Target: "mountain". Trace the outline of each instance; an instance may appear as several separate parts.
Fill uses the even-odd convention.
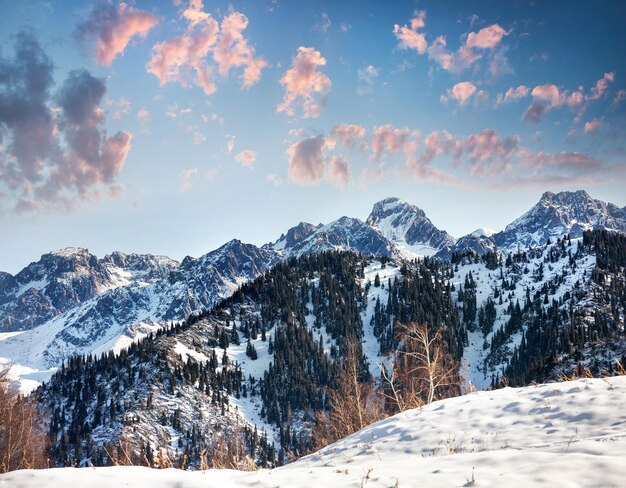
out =
[[[55,317],[115,288],[135,284],[146,285],[167,276],[179,263],[167,257],[159,256],[115,253],[100,260],[85,249],[79,248],[68,248],[43,255],[38,262],[31,263],[14,277],[4,272],[0,278],[0,331],[17,331],[30,329],[42,324]]]
[[[507,252],[530,245],[537,246],[556,239],[569,232],[572,237],[580,236],[583,228],[626,229],[623,209],[591,198],[583,191],[577,192],[545,193],[538,204],[500,233],[493,234],[487,229],[480,229],[456,241],[449,234],[436,228],[421,209],[396,198],[388,198],[375,204],[366,220],[344,217],[325,225],[302,222],[282,235],[274,242],[260,247],[234,240],[198,258],[187,257],[179,262],[166,257],[115,252],[101,259],[81,248],[70,248],[46,254],[15,275],[0,272],[0,361],[9,361],[22,366],[22,380],[31,379],[31,387],[49,376],[51,371],[71,355],[120,349],[171,321],[180,320],[211,307],[220,300],[231,295],[238,287],[264,273],[278,263],[297,257],[333,250],[351,250],[365,254],[407,259],[433,255],[443,261],[470,251],[479,256],[489,251],[501,250]]]
[[[264,467],[300,456],[314,446],[312,433],[318,413],[328,407],[329,394],[337,389],[347,354],[359,358],[354,375],[364,382],[374,378],[373,386],[386,384],[380,379],[382,366],[392,373],[400,344],[398,323],[423,323],[442,334],[444,351],[461,364],[466,389],[524,385],[579,375],[607,376],[615,373],[626,360],[626,341],[623,334],[623,311],[626,304],[626,236],[597,231],[585,233],[582,239],[564,239],[552,244],[507,255],[466,256],[453,264],[434,260],[408,261],[385,258],[378,259],[347,251],[309,254],[280,263],[210,309],[145,337],[117,355],[109,354],[97,359],[91,355],[72,358],[39,391],[38,397],[51,412],[55,464],[109,464],[107,446],[126,445],[138,453],[165,451],[172,461],[195,469],[202,465],[200,453],[238,449],[242,457]],[[220,445],[222,435],[234,444]],[[383,404],[394,406],[389,395]],[[444,387],[435,396],[447,394]]]
[[[623,400],[626,395],[626,376],[581,380],[471,393],[462,397],[443,400],[395,415],[368,426],[352,435],[279,469],[250,471],[215,469],[197,471],[174,469],[158,470],[140,466],[122,466],[81,469],[72,467],[13,471],[0,475],[0,485],[18,488],[38,488],[44,486],[88,486],[94,488],[108,488],[112,486],[131,486],[137,488],[153,488],[227,486],[249,488],[292,487],[350,487],[426,486],[430,487],[487,486],[527,487],[622,486],[626,475],[626,438],[616,426],[624,425]]]
[[[455,239],[446,232],[437,229],[426,216],[424,211],[397,198],[388,198],[375,204],[366,222],[367,225],[380,231],[382,235],[402,249],[417,256],[430,256],[440,250],[454,245]]]
[[[447,260],[451,259],[454,253],[461,254],[465,253],[469,251],[474,253],[480,256],[486,253],[496,251],[496,246],[493,235],[496,233],[490,229],[480,228],[465,236],[459,238],[453,246],[449,246],[441,250],[434,255],[437,259]]]
[[[399,253],[398,249],[376,229],[368,225],[359,219],[344,216],[326,225],[320,225],[313,230],[312,226],[307,228],[304,232],[298,233],[302,228],[303,223],[295,229],[289,231],[286,238],[279,239],[276,243],[268,245],[269,249],[279,250],[284,258],[295,257],[327,251],[344,249],[351,250],[365,254],[390,256]],[[294,235],[299,234],[301,238],[288,240],[290,233]]]
[[[548,239],[554,240],[568,233],[573,238],[581,237],[584,230],[599,229],[622,232],[626,232],[626,210],[618,207],[613,204],[594,199],[585,191],[581,190],[573,192],[563,192],[557,193],[545,192],[537,204],[520,217],[509,224],[504,231],[497,233],[493,236],[496,246],[503,250],[509,250],[545,244]]]
[[[0,358],[7,358],[25,368],[22,378],[36,380],[46,379],[54,367],[75,354],[99,353],[111,350],[117,351],[172,320],[181,320],[193,313],[210,307],[231,294],[242,284],[265,272],[279,260],[275,252],[233,240],[216,250],[196,259],[188,257],[179,263],[169,258],[115,253],[100,260],[85,250],[71,248],[42,256],[41,260],[28,266],[13,278],[17,284],[9,298],[0,308],[0,319],[5,331],[21,331],[0,341]]]

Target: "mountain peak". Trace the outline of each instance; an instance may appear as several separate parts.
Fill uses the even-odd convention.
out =
[[[544,192],[539,202],[561,204],[570,202],[575,201],[580,201],[593,200],[589,194],[584,190],[578,190],[574,191],[563,191],[556,194],[550,191]]]
[[[454,244],[454,239],[447,233],[436,228],[428,218],[423,210],[396,197],[389,197],[374,204],[373,208],[366,222],[370,226],[376,228],[387,238],[397,243],[407,245],[414,248],[415,254],[422,255],[430,255],[445,247]]]
[[[400,212],[409,211],[420,214],[425,216],[424,212],[416,206],[412,205],[401,199],[396,197],[388,197],[374,204],[368,221],[382,215],[388,215],[391,213],[398,213]]]
[[[604,228],[609,230],[626,231],[626,212],[613,204],[594,199],[584,189],[575,191],[565,191],[557,193],[545,192],[537,204],[533,206],[530,210],[508,225],[504,231],[499,233],[494,236],[497,246],[504,248],[523,247],[544,245],[548,238],[554,239],[568,233],[573,237],[581,237],[584,230],[599,228]]]
[[[66,257],[72,257],[78,255],[91,255],[88,249],[80,247],[66,247],[47,253],[48,254],[53,256]]]

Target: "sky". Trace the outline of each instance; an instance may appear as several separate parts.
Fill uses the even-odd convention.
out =
[[[100,257],[114,250],[167,255],[176,259],[203,254],[234,238],[260,245],[274,240],[300,221],[328,223],[344,215],[365,219],[375,202],[393,195],[422,208],[437,227],[459,237],[483,226],[500,230],[536,203],[543,192],[584,189],[598,199],[626,206],[626,3],[622,1],[288,1],[284,0],[216,1],[78,1],[0,0],[0,270],[14,273],[47,251],[70,246],[85,247]]]

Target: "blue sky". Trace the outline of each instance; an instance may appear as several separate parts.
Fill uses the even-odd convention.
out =
[[[625,206],[626,110],[625,4],[620,1],[568,2],[298,2],[294,1],[196,2],[5,1],[0,2],[0,151],[0,269],[15,272],[46,251],[67,246],[84,246],[99,255],[116,250],[165,254],[178,259],[202,254],[235,237],[259,245],[274,239],[299,221],[328,222],[344,215],[365,218],[374,202],[395,195],[423,208],[434,223],[457,237],[483,226],[500,229],[535,203],[543,192],[583,188],[597,198]]]

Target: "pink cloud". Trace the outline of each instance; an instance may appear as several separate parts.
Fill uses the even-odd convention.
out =
[[[504,95],[498,94],[496,101],[496,105],[506,104],[528,96],[529,94],[529,89],[525,85],[521,85],[515,88],[511,87],[506,91]]]
[[[235,157],[236,162],[240,164],[241,166],[249,168],[253,167],[256,160],[256,152],[249,150],[245,150],[238,153]]]
[[[498,24],[494,24],[480,30],[478,33],[470,32],[466,41],[466,46],[470,48],[488,49],[492,49],[501,42],[504,36],[508,35],[508,32]]]
[[[96,62],[101,65],[109,66],[118,55],[122,54],[133,37],[137,36],[144,39],[148,33],[158,22],[158,18],[153,14],[136,9],[121,1],[116,9],[113,4],[99,4],[94,7],[87,20],[78,27],[79,36],[83,39],[93,39],[92,49]]]
[[[472,83],[468,81],[455,84],[452,89],[447,89],[447,97],[443,97],[444,102],[449,99],[453,99],[457,101],[459,105],[464,106],[472,96],[477,90],[476,86]]]
[[[482,57],[479,53],[464,45],[459,48],[456,52],[452,52],[447,49],[447,43],[444,36],[438,36],[435,40],[428,48],[428,54],[429,58],[439,64],[442,69],[455,73],[460,73],[468,68]]]
[[[343,188],[349,184],[352,178],[351,175],[350,165],[347,160],[340,156],[333,156],[330,161],[326,177],[327,180],[339,187]]]
[[[402,49],[412,49],[416,51],[420,54],[424,54],[426,52],[428,45],[424,34],[417,31],[425,26],[425,12],[421,11],[422,12],[417,12],[410,22],[410,28],[406,25],[401,26],[397,24],[394,24],[393,32],[399,41],[399,47]]]
[[[524,120],[531,122],[539,122],[550,109],[562,106],[567,106],[573,109],[582,106],[584,98],[582,92],[582,87],[579,87],[576,91],[570,92],[566,90],[561,91],[556,85],[549,83],[537,86],[530,92],[534,99],[533,103],[529,106],[524,116]]]
[[[290,158],[288,165],[288,176],[289,180],[297,184],[305,185],[318,184],[323,178],[325,168],[323,150],[326,144],[325,138],[322,134],[299,141],[293,145],[286,151]]]
[[[564,170],[568,173],[577,173],[594,172],[606,167],[605,163],[597,159],[579,152],[559,152],[555,153],[535,152],[522,148],[519,152],[520,161],[524,168],[538,170],[546,170],[555,169]]]
[[[437,155],[442,154],[452,155],[456,161],[461,157],[462,151],[462,145],[461,141],[457,140],[453,135],[446,131],[434,131],[424,139],[424,150],[420,156],[416,159],[411,161],[411,165],[425,166],[431,163]]]
[[[589,121],[584,124],[584,130],[585,134],[593,134],[597,133],[601,126],[603,125],[601,120],[597,119],[592,119],[594,120]]]
[[[147,70],[158,78],[161,85],[176,82],[185,87],[189,87],[191,82],[202,88],[206,95],[211,95],[217,90],[212,78],[212,69],[208,64],[205,59],[211,49],[217,41],[218,25],[217,21],[208,14],[202,17],[202,2],[200,1],[191,5],[185,12],[191,12],[192,16],[186,33],[174,38],[156,44],[153,48],[153,55],[148,64]]]
[[[604,77],[597,81],[595,85],[591,89],[591,94],[587,97],[591,100],[596,100],[602,97],[608,88],[609,83],[613,82],[615,78],[614,72],[604,73]]]
[[[253,47],[249,46],[247,39],[241,34],[247,27],[249,22],[246,16],[238,12],[232,12],[223,19],[221,23],[221,29],[219,33],[216,45],[213,52],[213,57],[217,64],[219,73],[225,77],[232,68],[241,67],[245,68],[242,77],[242,87],[248,88],[257,83],[261,77],[261,71],[269,65],[263,58],[254,58],[255,52]]]
[[[181,183],[179,187],[179,192],[185,192],[190,191],[193,185],[192,183],[192,179],[198,172],[198,168],[191,168],[182,170],[179,174],[179,178],[181,178]]]
[[[357,141],[364,139],[367,130],[362,126],[354,124],[339,124],[334,126],[331,130],[327,143],[333,147],[338,141],[345,147],[350,148],[354,148]]]
[[[247,17],[239,12],[233,11],[223,18],[220,26],[212,16],[203,10],[203,2],[199,0],[191,0],[188,7],[180,15],[188,22],[186,32],[176,37],[156,44],[153,48],[153,54],[147,66],[147,70],[158,78],[161,85],[176,82],[188,88],[192,83],[201,88],[206,95],[212,95],[217,89],[213,74],[213,67],[209,62],[210,53],[217,66],[218,72],[223,76],[227,76],[232,68],[244,68],[241,76],[242,88],[249,88],[260,80],[262,71],[269,64],[262,58],[255,58],[255,51],[241,32],[247,28],[249,22]]]
[[[411,136],[416,136],[418,135],[407,128],[397,128],[390,124],[385,124],[387,125],[374,127],[371,137],[371,144],[372,152],[370,160],[379,160],[385,153],[394,154],[404,149]]]
[[[624,101],[626,101],[626,90],[618,90],[613,100],[613,105],[616,105]]]
[[[394,24],[393,32],[399,42],[399,48],[407,50],[413,50],[422,55],[427,53],[429,58],[437,63],[442,69],[456,73],[460,73],[471,66],[484,56],[476,50],[485,51],[494,50],[508,33],[499,24],[494,24],[479,31],[470,33],[465,43],[460,46],[457,51],[449,51],[445,36],[437,36],[430,46],[424,33],[419,31],[425,27],[425,12],[421,11],[411,19],[410,26]],[[504,72],[510,72],[510,66],[502,48],[492,56],[490,67],[491,75],[495,77]]]
[[[286,71],[280,81],[285,90],[283,100],[277,107],[277,112],[284,112],[293,117],[296,111],[296,105],[300,105],[303,118],[317,118],[326,104],[326,93],[330,90],[331,82],[329,77],[317,69],[326,65],[326,60],[315,48],[299,47],[296,55],[293,59],[291,68]]]
[[[501,174],[511,170],[511,157],[516,154],[522,139],[517,135],[505,139],[501,139],[499,133],[493,129],[485,129],[478,133],[468,136],[464,143],[464,151],[472,165],[471,170],[471,174]]]
[[[282,180],[277,174],[273,173],[268,173],[264,179],[275,186],[279,186],[282,185],[283,181]]]

